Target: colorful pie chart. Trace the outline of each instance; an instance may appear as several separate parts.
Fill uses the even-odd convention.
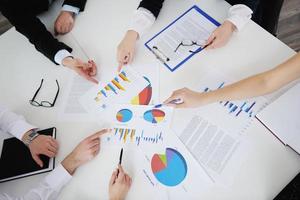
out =
[[[150,81],[147,77],[144,77],[144,78],[148,83],[149,81],[149,85],[142,90],[138,95],[133,98],[132,97],[131,104],[134,105],[149,105],[150,101],[151,101],[152,93],[152,87]]]
[[[159,182],[166,186],[175,186],[181,183],[185,178],[187,174],[187,166],[186,162],[184,158],[177,150],[170,148],[166,148],[166,153],[164,154],[154,154],[151,161],[151,168],[154,175]]]
[[[133,115],[132,111],[128,109],[123,109],[119,111],[118,110],[116,117],[116,118],[119,122],[123,122],[123,123],[127,122],[131,120]]]
[[[163,121],[165,116],[165,112],[161,110],[157,109],[151,109],[153,110],[149,110],[144,113],[144,119],[149,122],[154,123],[154,124],[159,123]]]

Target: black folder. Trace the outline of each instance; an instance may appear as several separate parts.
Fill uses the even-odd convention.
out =
[[[8,181],[26,177],[42,173],[48,172],[53,170],[55,166],[55,162],[54,158],[50,158],[44,155],[39,155],[44,164],[42,168],[34,161],[31,155],[29,148],[25,146],[23,142],[22,142],[16,138],[10,138],[3,141],[3,146],[0,161],[0,183]],[[54,139],[56,136],[56,127],[38,131],[39,134],[52,136]]]

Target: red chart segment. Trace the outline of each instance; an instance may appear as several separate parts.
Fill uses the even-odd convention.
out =
[[[154,154],[151,160],[151,168],[154,175],[159,182],[164,185],[169,186],[175,186],[181,183],[185,178],[186,177],[188,168],[187,169],[187,164],[184,158],[181,154],[181,153],[174,149],[170,148],[166,148],[166,150],[165,154]]]
[[[152,87],[149,79],[145,77],[144,77],[149,83],[149,85],[142,90],[138,95],[133,98],[132,97],[131,104],[134,105],[149,105],[150,102],[152,97]]]
[[[159,123],[163,121],[165,117],[165,112],[161,110],[157,109],[151,109],[153,110],[149,110],[144,113],[144,119],[149,122],[154,123],[154,124]]]
[[[165,169],[167,165],[164,162],[160,157],[160,155],[156,154],[152,157],[151,166],[153,173],[156,173]]]
[[[121,109],[121,110],[117,112],[116,117],[116,118],[119,122],[123,122],[123,123],[127,122],[131,120],[133,115],[132,111],[128,109]]]

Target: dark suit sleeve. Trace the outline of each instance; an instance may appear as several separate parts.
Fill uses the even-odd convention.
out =
[[[63,4],[64,5],[68,5],[76,7],[80,9],[80,11],[84,11],[85,6],[86,4],[86,0],[65,0]]]
[[[137,8],[142,7],[150,11],[155,17],[156,18],[157,18],[163,5],[164,0],[142,0]]]
[[[70,52],[73,50],[68,46],[54,38],[51,33],[47,30],[45,26],[32,12],[27,9],[22,8],[22,6],[17,6],[16,4],[6,3],[1,2],[0,9],[3,15],[9,20],[11,24],[15,26],[16,30],[28,38],[29,41],[34,45],[37,50],[43,54],[53,62],[56,64],[54,60],[55,54],[60,50],[65,49]]]

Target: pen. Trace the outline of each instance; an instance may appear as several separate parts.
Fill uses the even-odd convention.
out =
[[[167,103],[158,104],[153,107],[155,108],[159,108],[166,104],[176,104],[176,105],[184,103],[183,102],[183,100],[179,98],[178,99],[174,99]]]
[[[123,147],[120,152],[119,161],[118,166],[117,173],[116,177],[118,177],[119,173],[119,167],[122,163],[123,151]]]
[[[120,166],[122,162],[123,152],[123,147],[120,152],[119,160],[119,164]]]
[[[207,49],[205,48],[212,44],[214,40],[212,41],[211,42],[207,44],[200,48],[202,48],[202,50]]]

